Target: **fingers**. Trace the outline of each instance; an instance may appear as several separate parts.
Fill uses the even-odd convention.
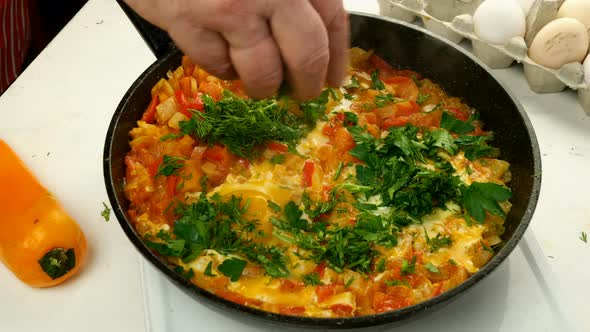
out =
[[[287,1],[275,0],[270,0],[271,6],[270,18],[272,31],[283,58],[287,72],[286,76],[293,90],[294,97],[301,100],[305,100],[319,96],[325,84],[330,60],[330,54],[328,32],[321,17],[308,0],[291,0]]]
[[[231,32],[227,32],[224,34],[230,45],[230,56],[234,66],[243,83],[245,89],[248,95],[253,98],[265,98],[276,94],[283,80],[283,67],[281,53],[272,35],[269,27],[266,21],[262,17],[254,16],[244,18],[242,28]]]
[[[179,48],[181,48],[190,59],[208,72],[222,79],[235,79],[237,75],[229,55],[229,48],[227,43],[223,37],[217,32],[190,25],[186,23],[170,26],[169,34]]]
[[[346,73],[346,68],[348,64],[348,52],[350,41],[350,28],[348,14],[344,8],[341,0],[311,0],[311,3],[322,18],[327,29],[329,40],[330,61],[328,69],[327,82],[330,86],[337,87],[341,85]]]

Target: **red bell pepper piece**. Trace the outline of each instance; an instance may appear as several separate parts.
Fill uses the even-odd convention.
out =
[[[179,108],[179,112],[180,112],[189,118],[192,118],[192,113],[188,110],[194,110],[203,111],[204,107],[204,103],[198,95],[195,99],[190,98],[186,98],[185,94],[180,90],[176,90],[175,95]]]
[[[302,179],[302,187],[306,188],[312,186],[312,179],[315,167],[314,161],[306,160],[304,165]]]
[[[142,121],[144,121],[147,123],[154,123],[155,120],[156,108],[159,103],[159,99],[158,95],[154,95],[156,96],[153,96],[151,101],[149,105],[144,113],[142,117]]]

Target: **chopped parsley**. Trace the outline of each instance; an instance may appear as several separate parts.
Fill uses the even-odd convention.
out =
[[[317,272],[313,272],[303,276],[303,281],[305,285],[313,286],[322,285],[323,283],[321,282],[319,274]]]
[[[398,286],[404,286],[409,287],[409,284],[407,280],[398,280],[395,279],[386,281],[385,282],[386,285],[391,287]]]
[[[420,94],[419,93],[416,103],[420,105],[424,104],[430,97],[432,95],[428,94],[424,94],[426,95]]]
[[[381,258],[377,264],[376,267],[376,272],[381,273],[385,271],[386,263],[385,258]]]
[[[344,284],[344,288],[347,289],[351,286],[355,279],[356,278],[352,277],[351,278],[347,280],[348,281]]]
[[[393,95],[389,93],[390,94],[380,94],[376,96],[375,96],[374,100],[375,104],[378,108],[381,108],[393,103],[393,104],[398,103],[405,101],[405,100],[394,97]]]
[[[184,158],[165,155],[164,154],[162,163],[159,166],[156,176],[160,175],[165,176],[177,175],[180,169],[184,168]]]
[[[275,212],[278,213],[280,213],[282,209],[281,208],[278,204],[270,200],[268,200],[267,203],[269,208]]]
[[[102,204],[104,208],[101,212],[101,216],[105,219],[106,222],[110,221],[110,218],[111,210],[108,205],[104,202],[102,202]]]
[[[336,181],[340,176],[343,170],[344,166],[344,162],[341,161],[334,175],[333,180]]]
[[[433,238],[430,237],[428,233],[425,228],[425,237],[431,253],[437,252],[440,248],[447,247],[448,247],[452,244],[452,240],[450,236],[443,236],[439,233]]]
[[[227,277],[233,282],[238,281],[247,263],[246,261],[236,258],[230,258],[225,260],[218,266],[218,270]]]
[[[405,259],[402,261],[401,272],[402,275],[412,274],[415,273],[415,266],[417,257],[415,256],[413,256],[410,262]]]
[[[440,273],[440,270],[435,266],[431,263],[430,262],[424,265],[424,267],[428,270],[433,273]]]
[[[351,83],[345,86],[343,88],[350,89],[360,88],[361,86],[357,78],[353,75],[351,78]]]
[[[472,123],[462,121],[450,115],[446,112],[443,112],[440,127],[446,129],[451,132],[462,135],[470,132],[474,130],[475,128]]]
[[[212,261],[209,261],[209,262],[204,272],[205,277],[206,276],[213,277],[217,276],[212,272]]]
[[[510,190],[504,186],[493,183],[486,183],[474,182],[463,191],[463,196],[462,198],[464,206],[469,215],[475,219],[478,223],[482,224],[485,219],[485,212],[487,211],[493,215],[505,217],[505,213],[498,203],[505,201],[511,198],[512,194]]]
[[[379,72],[380,71],[376,70],[371,73],[372,85],[373,89],[377,90],[381,90],[385,89],[385,85],[384,84],[381,80],[379,76]]]
[[[180,133],[179,134],[171,133],[165,135],[160,138],[160,141],[165,142],[163,141],[174,140],[180,138],[184,136],[184,134]]]
[[[286,159],[286,155],[284,154],[280,154],[273,156],[270,160],[270,162],[273,164],[280,164],[284,163],[285,159]]]
[[[586,232],[581,232],[580,239],[582,241],[585,243],[588,243],[588,237]]]

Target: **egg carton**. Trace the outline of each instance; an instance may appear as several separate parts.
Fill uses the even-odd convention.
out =
[[[528,57],[528,46],[539,31],[547,24],[556,18],[558,9],[565,0],[535,0],[530,10],[526,20],[527,31],[525,37],[514,37],[503,45],[495,45],[481,40],[474,32],[473,14],[484,0],[378,0],[381,15],[412,23],[420,19],[426,29],[455,43],[459,43],[465,39],[471,42],[474,55],[491,68],[496,69],[508,68],[516,62],[523,64],[524,74],[531,89],[537,93],[553,93],[560,92],[568,87],[578,91],[579,100],[586,113],[590,116],[590,86],[585,82],[583,65],[577,62],[567,64],[558,69],[549,68],[538,64]]]

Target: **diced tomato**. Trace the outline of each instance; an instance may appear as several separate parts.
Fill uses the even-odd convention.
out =
[[[388,84],[393,86],[396,92],[396,96],[403,99],[412,101],[416,101],[419,95],[419,89],[415,83],[412,79],[404,76],[395,76],[388,78],[384,79],[384,82]]]
[[[250,161],[248,161],[248,160],[244,158],[240,158],[239,160],[238,158],[238,164],[242,166],[245,169],[249,168],[251,165]]]
[[[268,143],[268,148],[273,151],[280,153],[284,153],[288,151],[288,146],[282,143],[274,141]]]
[[[320,286],[316,286],[316,293],[318,300],[318,302],[322,302],[333,296],[335,293],[334,285],[318,285]]]
[[[166,182],[166,188],[168,196],[171,196],[169,197],[175,196],[176,192],[176,187],[178,186],[180,179],[178,176],[175,175],[171,175],[167,177]]]
[[[282,279],[281,281],[280,288],[279,286],[280,291],[288,293],[297,291],[303,288],[305,286],[302,284],[295,283],[287,279]]]
[[[347,128],[342,127],[337,129],[334,136],[333,140],[333,144],[336,149],[342,152],[347,152],[356,146],[356,142],[350,133]]]
[[[379,70],[383,73],[388,72],[393,72],[393,67],[386,61],[382,58],[377,55],[373,54],[370,58],[369,60],[373,66],[374,68]]]
[[[360,126],[364,126],[368,124],[377,124],[377,116],[375,113],[371,112],[369,113],[365,113],[359,114],[358,118],[359,120],[359,124]]]
[[[192,76],[193,72],[195,69],[195,64],[190,60],[188,56],[183,56],[182,59],[181,64],[183,68],[185,76]]]
[[[154,123],[155,120],[156,108],[159,103],[159,99],[158,95],[154,95],[150,103],[147,108],[142,117],[142,121],[144,121],[147,123]]]
[[[457,108],[451,107],[450,107],[446,109],[450,112],[451,112],[454,117],[462,121],[466,121],[469,119],[469,115],[468,113]]]
[[[412,101],[406,101],[398,103],[394,104],[395,114],[397,117],[402,116],[408,116],[412,114],[420,112],[420,107],[416,102]]]
[[[385,119],[382,125],[382,129],[384,130],[388,129],[392,127],[400,127],[406,125],[409,121],[409,117],[407,116],[401,116],[399,117],[392,117]]]
[[[330,305],[330,310],[339,316],[350,316],[352,313],[354,309],[351,305],[345,304],[335,304],[331,306]]]
[[[155,160],[152,164],[149,165],[148,170],[148,174],[152,177],[154,177],[157,173],[160,165],[163,161],[163,156],[160,156],[159,158]]]
[[[440,127],[440,124],[442,115],[442,111],[439,110],[428,113],[417,113],[410,115],[409,122],[417,127],[427,127],[425,128],[434,127]]]
[[[315,267],[314,272],[319,273],[317,274],[321,277],[319,278],[323,278],[324,275],[326,270],[327,265],[325,261],[322,261]]]
[[[203,155],[203,159],[210,161],[218,162],[222,162],[228,159],[229,159],[229,151],[228,153],[226,146],[215,145],[211,147],[208,147],[205,151]]]
[[[307,188],[312,186],[313,173],[314,173],[315,168],[315,164],[314,162],[310,160],[306,160],[304,164],[303,172],[302,176],[301,185],[303,188]]]
[[[373,299],[373,308],[376,312],[380,312],[396,310],[401,308],[406,307],[412,304],[411,300],[409,298],[409,288],[402,286],[389,287],[396,290],[387,293],[379,292],[375,292]]]
[[[434,297],[440,295],[442,293],[443,283],[444,282],[440,282],[436,284],[435,283],[435,287],[432,296]]]
[[[279,313],[287,315],[300,316],[304,314],[306,310],[304,306],[299,306],[281,305],[283,304],[279,305]]]
[[[406,77],[410,78],[414,77],[419,80],[420,79],[422,78],[421,74],[411,70],[398,70],[397,73],[397,75]]]

